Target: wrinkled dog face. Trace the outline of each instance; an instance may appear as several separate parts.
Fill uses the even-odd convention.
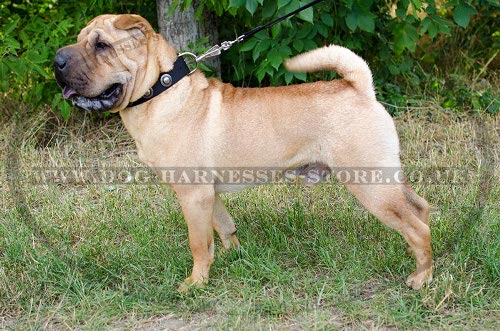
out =
[[[102,15],[91,21],[80,33],[76,43],[62,48],[57,51],[54,61],[54,69],[56,80],[62,89],[63,97],[71,100],[75,106],[88,110],[102,111],[111,110],[117,111],[126,107],[134,85],[136,73],[144,66],[136,61],[130,59],[146,59],[147,47],[147,35],[151,28],[148,23],[133,17],[137,15],[120,16],[112,15]]]

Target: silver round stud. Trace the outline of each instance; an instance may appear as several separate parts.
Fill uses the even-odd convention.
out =
[[[152,97],[153,95],[153,88],[151,88],[143,95],[144,96],[142,97],[147,99]]]
[[[170,87],[172,84],[172,77],[168,74],[163,74],[160,79],[160,83],[165,87]]]

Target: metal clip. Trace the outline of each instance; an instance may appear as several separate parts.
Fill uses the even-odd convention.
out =
[[[235,40],[231,41],[226,41],[222,42],[220,47],[225,51],[229,49],[232,45],[243,40],[244,36],[244,35],[237,37]]]
[[[196,62],[199,62],[206,58],[208,58],[220,55],[221,53],[221,47],[218,45],[216,45],[212,47],[207,51],[203,54],[196,57]]]
[[[220,45],[216,45],[212,47],[207,51],[203,54],[196,57],[196,62],[199,62],[207,58],[217,56],[221,54],[222,50],[226,51],[227,50],[234,44],[243,40],[244,36],[239,36],[239,37],[232,41],[223,41]]]
[[[234,44],[243,40],[245,36],[243,35],[232,41],[224,41],[220,45],[215,45],[209,49],[209,50],[202,54],[197,56],[196,54],[189,52],[185,52],[178,55],[184,57],[188,56],[193,58],[195,61],[195,65],[190,67],[191,70],[189,74],[190,74],[197,70],[199,62],[207,58],[213,57],[217,56],[221,54],[222,50],[226,51]]]

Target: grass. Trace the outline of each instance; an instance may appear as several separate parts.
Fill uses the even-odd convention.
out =
[[[47,113],[3,123],[0,134],[1,163],[0,260],[0,329],[28,330],[33,329],[216,329],[248,330],[261,329],[438,329],[491,330],[500,328],[500,205],[500,188],[498,184],[499,116],[460,115],[432,106],[400,114],[396,119],[402,146],[402,159],[408,167],[457,167],[462,171],[454,184],[417,182],[412,186],[433,204],[431,219],[435,267],[435,282],[419,291],[410,290],[404,284],[405,277],[414,270],[414,261],[404,253],[406,244],[398,234],[383,226],[363,209],[342,186],[333,182],[311,187],[276,185],[255,188],[224,196],[224,200],[237,225],[242,252],[222,252],[219,242],[209,285],[186,294],[177,293],[176,287],[190,273],[191,263],[186,229],[179,206],[170,190],[163,185],[104,185],[62,184],[32,185],[26,177],[34,167],[139,166],[132,142],[117,120],[105,121],[99,126],[89,124],[89,117],[75,117],[74,123],[54,123],[55,119],[47,119]]]

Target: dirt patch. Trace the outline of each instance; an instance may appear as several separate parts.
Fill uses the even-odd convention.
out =
[[[201,316],[189,320],[185,320],[173,314],[166,315],[156,316],[142,320],[128,317],[117,322],[109,324],[109,330],[118,331],[124,330],[145,331],[188,331],[205,330],[210,327],[208,319]]]
[[[0,316],[0,331],[6,330],[10,330],[15,328],[17,324],[15,319],[8,317],[4,317]]]

